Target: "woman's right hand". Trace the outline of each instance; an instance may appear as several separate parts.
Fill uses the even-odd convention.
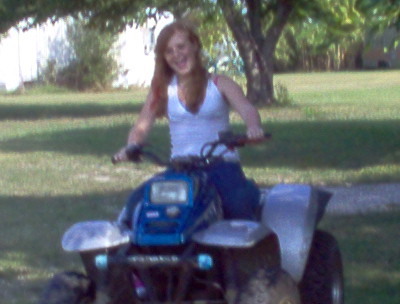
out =
[[[126,161],[136,162],[140,162],[141,160],[142,150],[143,146],[133,143],[131,143],[124,147],[113,156],[112,159],[113,164]]]
[[[119,151],[113,155],[112,159],[112,163],[115,164],[121,162],[123,162],[128,161],[128,157],[126,152],[127,148],[127,146],[126,146],[122,148]]]

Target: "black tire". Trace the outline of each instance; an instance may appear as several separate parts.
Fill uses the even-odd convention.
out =
[[[310,251],[310,253],[303,278],[299,285],[302,304],[344,304],[344,298],[343,268],[340,250],[337,241],[333,236],[326,232],[317,230],[314,235],[313,242]]]
[[[62,272],[57,274],[50,280],[43,293],[40,299],[39,304],[84,304],[93,303],[95,295],[95,289],[94,284],[89,278],[82,274],[75,272]]]
[[[104,254],[105,250],[94,251],[82,252],[81,256],[84,267],[88,277],[94,282],[95,288],[94,295],[95,293],[96,303],[119,304],[133,304],[138,302],[134,294],[135,294],[132,281],[132,270],[126,267],[114,266],[109,267],[105,270],[99,270],[95,264],[95,257],[100,254]],[[116,250],[108,249],[108,255],[113,256],[118,255],[117,250],[119,249],[113,248]]]
[[[229,268],[234,268],[236,273],[235,277],[236,285],[239,287],[246,285],[250,278],[252,278],[257,271],[261,269],[272,269],[280,267],[279,246],[279,242],[276,235],[271,234],[250,248],[241,248],[230,250],[230,256],[224,257],[224,263],[226,264],[228,258],[231,260],[232,265],[226,265],[225,266],[225,272],[229,271]]]
[[[253,303],[262,304],[300,304],[300,298],[297,285],[290,275],[279,268],[274,268],[270,269],[260,269],[252,276],[242,291],[238,294],[237,304],[255,304]]]

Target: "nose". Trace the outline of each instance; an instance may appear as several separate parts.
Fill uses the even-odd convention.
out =
[[[180,52],[178,48],[177,47],[172,49],[172,54],[173,58],[174,58],[180,55]]]

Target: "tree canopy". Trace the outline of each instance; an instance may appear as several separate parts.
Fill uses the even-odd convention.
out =
[[[274,55],[278,42],[284,30],[287,25],[295,26],[307,23],[311,23],[319,25],[323,28],[320,45],[333,43],[350,36],[361,29],[367,23],[372,30],[379,30],[390,26],[394,26],[400,29],[400,0],[245,0],[194,0],[188,1],[166,0],[12,0],[0,0],[0,32],[5,32],[20,21],[25,19],[27,27],[50,19],[52,20],[69,15],[87,18],[93,26],[116,31],[122,30],[128,25],[142,22],[147,18],[166,11],[172,12],[178,18],[191,12],[200,12],[203,21],[214,20],[219,16],[225,20],[236,43],[238,51],[243,61],[244,70],[247,80],[247,93],[252,102],[269,103],[273,101],[273,83]]]

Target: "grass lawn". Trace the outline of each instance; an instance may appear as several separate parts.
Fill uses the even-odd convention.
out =
[[[399,225],[400,217],[400,210],[396,209],[389,213],[372,213],[367,215],[357,216],[342,216],[344,217],[330,216],[326,217],[321,224],[323,228],[333,233],[338,240],[341,249],[344,266],[345,288],[345,304],[351,304],[363,303],[366,304],[393,304],[400,303],[400,295],[398,289],[400,285],[400,261],[398,257],[400,250],[400,243],[396,240],[400,239]]]
[[[125,143],[127,133],[139,110],[146,93],[144,89],[128,92],[115,92],[98,94],[61,92],[48,94],[36,91],[21,95],[0,95],[0,203],[2,210],[0,217],[0,303],[21,304],[35,303],[45,281],[56,271],[80,267],[77,257],[62,251],[60,241],[63,231],[75,222],[96,219],[115,219],[131,188],[161,169],[149,164],[112,166],[109,157]],[[242,160],[247,175],[263,185],[270,185],[282,182],[291,183],[309,183],[319,185],[339,185],[361,183],[400,182],[400,71],[293,74],[276,75],[274,79],[288,88],[294,103],[288,107],[262,107],[260,111],[265,129],[273,134],[273,139],[264,145],[242,149]],[[327,218],[321,223],[338,237],[345,259],[347,304],[364,303],[399,304],[396,286],[400,285],[400,271],[397,255],[400,248],[392,239],[398,239],[399,211],[388,214],[376,214],[369,216]],[[155,127],[148,141],[164,155],[168,155],[168,128],[165,120],[160,120]],[[234,113],[232,119],[235,130],[243,130],[243,125]]]

